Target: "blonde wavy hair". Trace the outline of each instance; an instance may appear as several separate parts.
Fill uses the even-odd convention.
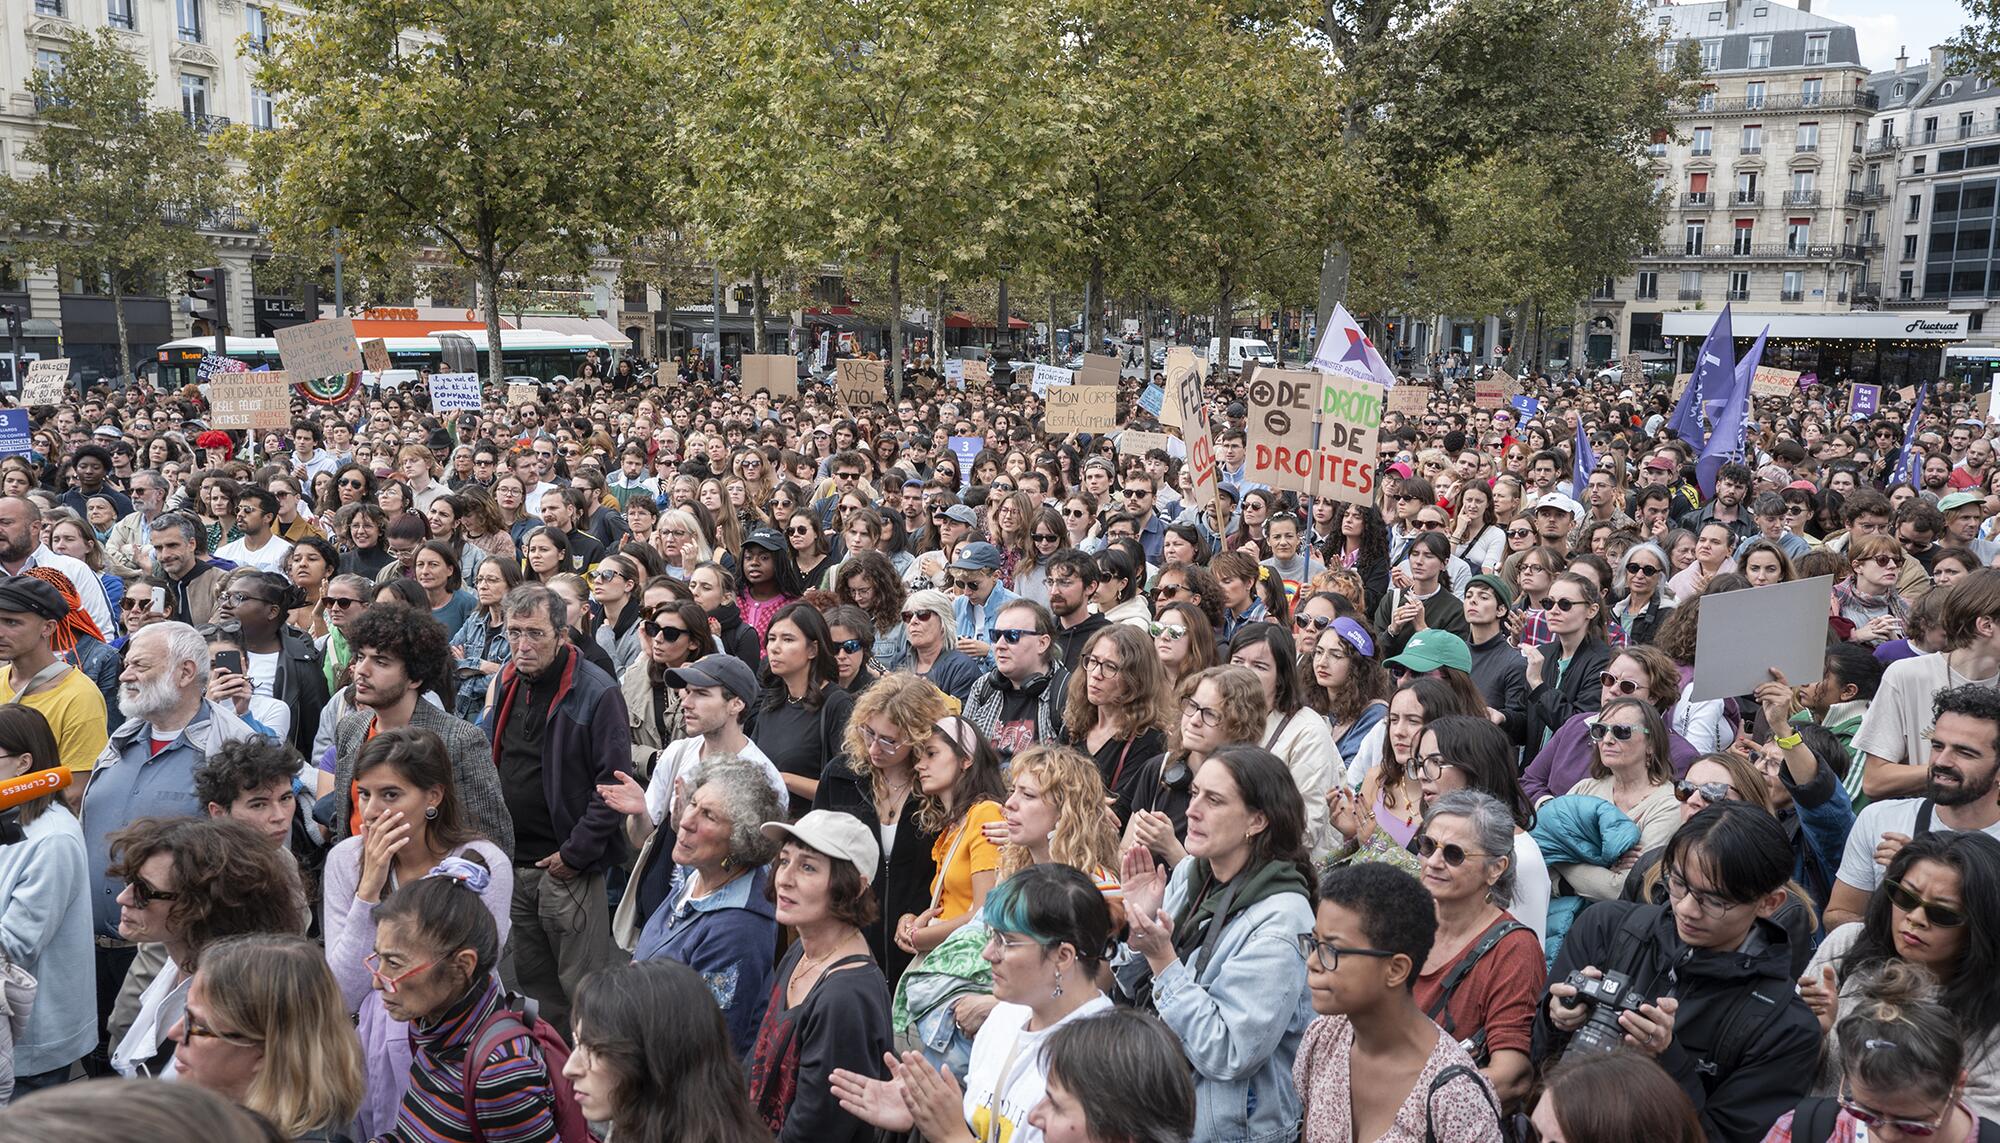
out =
[[[1184,680],[1179,688],[1172,731],[1169,737],[1170,754],[1183,757],[1186,752],[1181,740],[1180,705],[1191,699],[1204,681],[1212,682],[1222,696],[1220,730],[1226,743],[1260,744],[1264,735],[1268,712],[1262,684],[1255,673],[1244,666],[1224,665],[1208,668]]]
[[[847,720],[843,743],[848,768],[871,801],[876,798],[875,779],[876,775],[862,731],[866,723],[883,717],[893,724],[914,761],[914,751],[929,739],[940,719],[957,712],[951,700],[932,683],[913,674],[893,673],[884,676],[857,698]]]
[[[1050,842],[1050,857],[1054,862],[1076,868],[1090,875],[1117,869],[1117,838],[1105,816],[1106,788],[1094,762],[1077,750],[1065,746],[1037,745],[1015,755],[1011,763],[1011,780],[1016,783],[1025,775],[1039,782],[1041,799],[1054,803],[1058,818]],[[997,877],[1002,880],[1034,863],[1026,846],[1007,844],[1001,847]]]
[[[264,1050],[264,1063],[244,1094],[243,1105],[270,1120],[285,1139],[352,1121],[361,1105],[365,1083],[362,1054],[337,985],[319,948],[300,936],[259,934],[228,938],[205,949],[198,974],[209,1015],[238,1036],[256,1040]]]

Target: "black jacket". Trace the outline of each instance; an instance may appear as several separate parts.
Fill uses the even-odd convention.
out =
[[[1543,683],[1528,689],[1523,761],[1524,766],[1538,754],[1547,736],[1560,728],[1576,713],[1598,710],[1601,697],[1599,678],[1612,660],[1612,649],[1602,640],[1591,634],[1580,644],[1567,669],[1557,679],[1557,660],[1560,655],[1560,642],[1543,645]]]
[[[312,642],[294,628],[280,629],[280,693],[276,696],[292,709],[292,742],[302,756],[310,756],[322,713],[331,698],[321,659]]]
[[[1451,590],[1441,587],[1423,602],[1423,614],[1428,627],[1447,631],[1470,643],[1470,633],[1461,604]],[[1417,630],[1414,625],[1391,632],[1390,625],[1395,595],[1386,593],[1375,606],[1373,618],[1376,629],[1385,633],[1378,641],[1378,653],[1384,661],[1400,653]]]
[[[1754,923],[1748,952],[1693,949],[1680,940],[1669,908],[1607,900],[1588,907],[1571,927],[1550,974],[1550,982],[1563,982],[1571,972],[1589,966],[1627,975],[1636,993],[1650,1001],[1672,994],[1679,1002],[1672,1042],[1656,1059],[1693,1100],[1709,1139],[1721,1143],[1757,1143],[1782,1113],[1793,1108],[1814,1080],[1822,1038],[1818,1022],[1796,993],[1791,970],[1790,938],[1783,926],[1761,919]],[[1545,994],[1534,1028],[1534,1058],[1538,1064],[1560,1055],[1570,1040],[1550,1020]]]
[[[1102,613],[1090,612],[1084,621],[1073,627],[1058,627],[1053,640],[1054,646],[1059,649],[1061,656],[1060,662],[1066,673],[1073,674],[1079,670],[1082,655],[1091,638],[1099,631],[1111,625]]]
[[[761,645],[755,628],[743,622],[739,607],[732,602],[726,602],[710,613],[720,627],[718,638],[723,652],[736,656],[755,672],[760,670],[762,663]]]
[[[937,870],[931,856],[937,834],[921,830],[916,823],[921,797],[913,787],[906,800],[892,848],[870,880],[881,912],[877,921],[863,930],[872,952],[892,988],[913,958],[894,943],[893,934],[902,915],[920,915],[930,904],[930,884]],[[812,804],[813,808],[834,810],[852,815],[866,825],[880,843],[880,823],[874,804],[842,755],[825,768]]]
[[[1491,639],[1470,646],[1472,663],[1471,676],[1489,706],[1506,716],[1505,728],[1511,739],[1519,740],[1525,732],[1528,688],[1525,675],[1525,663],[1518,648],[1511,643],[1503,630]]]

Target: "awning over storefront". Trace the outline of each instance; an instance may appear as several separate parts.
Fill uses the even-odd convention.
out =
[[[989,323],[982,322],[961,311],[954,311],[946,315],[945,327],[949,329],[986,329],[995,328]],[[1018,331],[1032,328],[1031,323],[1017,317],[1009,317],[1009,327]]]
[[[525,328],[535,328],[568,335],[596,337],[603,340],[614,350],[626,351],[633,348],[631,340],[619,329],[601,317],[578,317],[535,314],[522,316],[521,325]]]
[[[1769,337],[1774,340],[1816,339],[1823,340],[1923,340],[1943,342],[1962,341],[1967,337],[1968,315],[1937,311],[1890,310],[1811,313],[1759,313],[1731,311],[1732,331],[1738,339],[1752,339],[1769,324]],[[1665,312],[1661,326],[1664,337],[1705,337],[1716,320],[1717,311],[1683,311]]]

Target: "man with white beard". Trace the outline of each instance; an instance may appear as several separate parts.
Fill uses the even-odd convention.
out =
[[[141,817],[201,816],[206,812],[195,793],[194,772],[223,743],[257,737],[257,732],[227,708],[209,704],[204,697],[209,675],[208,643],[194,627],[174,620],[145,626],[130,638],[120,679],[120,703],[127,720],[113,732],[84,790],[82,817],[90,876],[89,892],[97,942],[97,986],[100,1022],[108,1021],[139,947],[118,938],[119,895],[125,884],[107,873],[111,862],[109,837]],[[100,1027],[99,1044],[119,1042],[122,1029],[106,1037]],[[160,957],[150,957],[152,971],[158,971]]]

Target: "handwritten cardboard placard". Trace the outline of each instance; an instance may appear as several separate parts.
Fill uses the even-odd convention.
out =
[[[1044,431],[1050,434],[1077,432],[1103,433],[1115,427],[1117,388],[1098,384],[1077,384],[1050,389],[1044,413]]]
[[[224,429],[250,429],[287,428],[291,422],[291,384],[288,370],[219,374],[211,384],[210,397],[212,426]]]
[[[1756,396],[1788,396],[1798,391],[1798,383],[1802,375],[1800,371],[1787,370],[1761,365],[1752,376],[1752,393]]]
[[[437,413],[467,411],[479,412],[483,405],[480,387],[480,376],[475,373],[434,373],[428,378],[432,412]]]
[[[942,363],[942,373],[944,384],[948,387],[961,391],[965,389],[965,360],[956,358],[947,358]]]
[[[1119,435],[1118,450],[1120,454],[1143,455],[1154,449],[1166,451],[1172,438],[1167,434],[1163,433],[1126,430]]]
[[[32,450],[30,415],[26,408],[0,410],[0,456],[24,455]]]
[[[381,338],[373,338],[360,343],[360,347],[364,368],[371,372],[379,374],[392,368],[392,362],[386,346],[386,341]]]
[[[1247,481],[1268,484],[1275,488],[1306,492],[1310,471],[1293,478],[1289,462],[1297,453],[1311,454],[1315,437],[1315,418],[1322,375],[1313,371],[1266,368],[1257,371],[1245,390],[1246,398],[1248,454],[1244,476]]]
[[[1643,381],[1643,366],[1637,354],[1629,353],[1621,360],[1619,381],[1622,387],[1637,390]]]
[[[1375,494],[1376,451],[1387,392],[1381,385],[1336,374],[1322,374],[1314,403],[1303,412],[1316,412],[1316,442],[1303,448],[1258,440],[1253,417],[1249,470],[1269,477],[1264,482],[1278,488],[1359,504],[1371,504]]]
[[[1198,389],[1203,379],[1206,365],[1191,347],[1173,347],[1168,350],[1166,357],[1162,407],[1157,416],[1163,426],[1185,430],[1187,426],[1182,421],[1181,389],[1190,378]]]
[[[991,384],[991,369],[989,363],[984,360],[966,360],[962,362],[963,387],[984,387]]]
[[[1051,389],[1071,386],[1076,383],[1074,374],[1071,370],[1058,366],[1039,362],[1034,364],[1031,388],[1035,395],[1046,401]]]
[[[747,354],[742,357],[743,394],[753,394],[760,389],[766,390],[774,400],[797,395],[798,360],[788,354]]]
[[[1120,374],[1120,360],[1117,356],[1086,353],[1083,357],[1083,366],[1077,373],[1076,384],[1090,386],[1098,385],[1117,386]]]
[[[505,402],[511,407],[534,403],[539,399],[538,386],[531,382],[508,382]]]
[[[886,393],[886,362],[844,357],[837,363],[836,378],[836,393],[841,403],[851,409],[861,409],[883,400]]]
[[[274,333],[286,372],[307,378],[336,376],[364,369],[365,363],[355,335],[352,318],[343,316],[330,319],[279,328]]]
[[[1431,389],[1428,385],[1403,382],[1387,391],[1387,411],[1400,413],[1407,417],[1420,417],[1427,412]]]
[[[1498,379],[1497,375],[1486,379],[1476,381],[1474,387],[1474,404],[1476,408],[1493,409],[1504,407],[1507,403],[1508,395],[1506,388]]]
[[[68,385],[70,358],[54,358],[27,362],[21,400],[23,406],[60,404],[65,400]]]

